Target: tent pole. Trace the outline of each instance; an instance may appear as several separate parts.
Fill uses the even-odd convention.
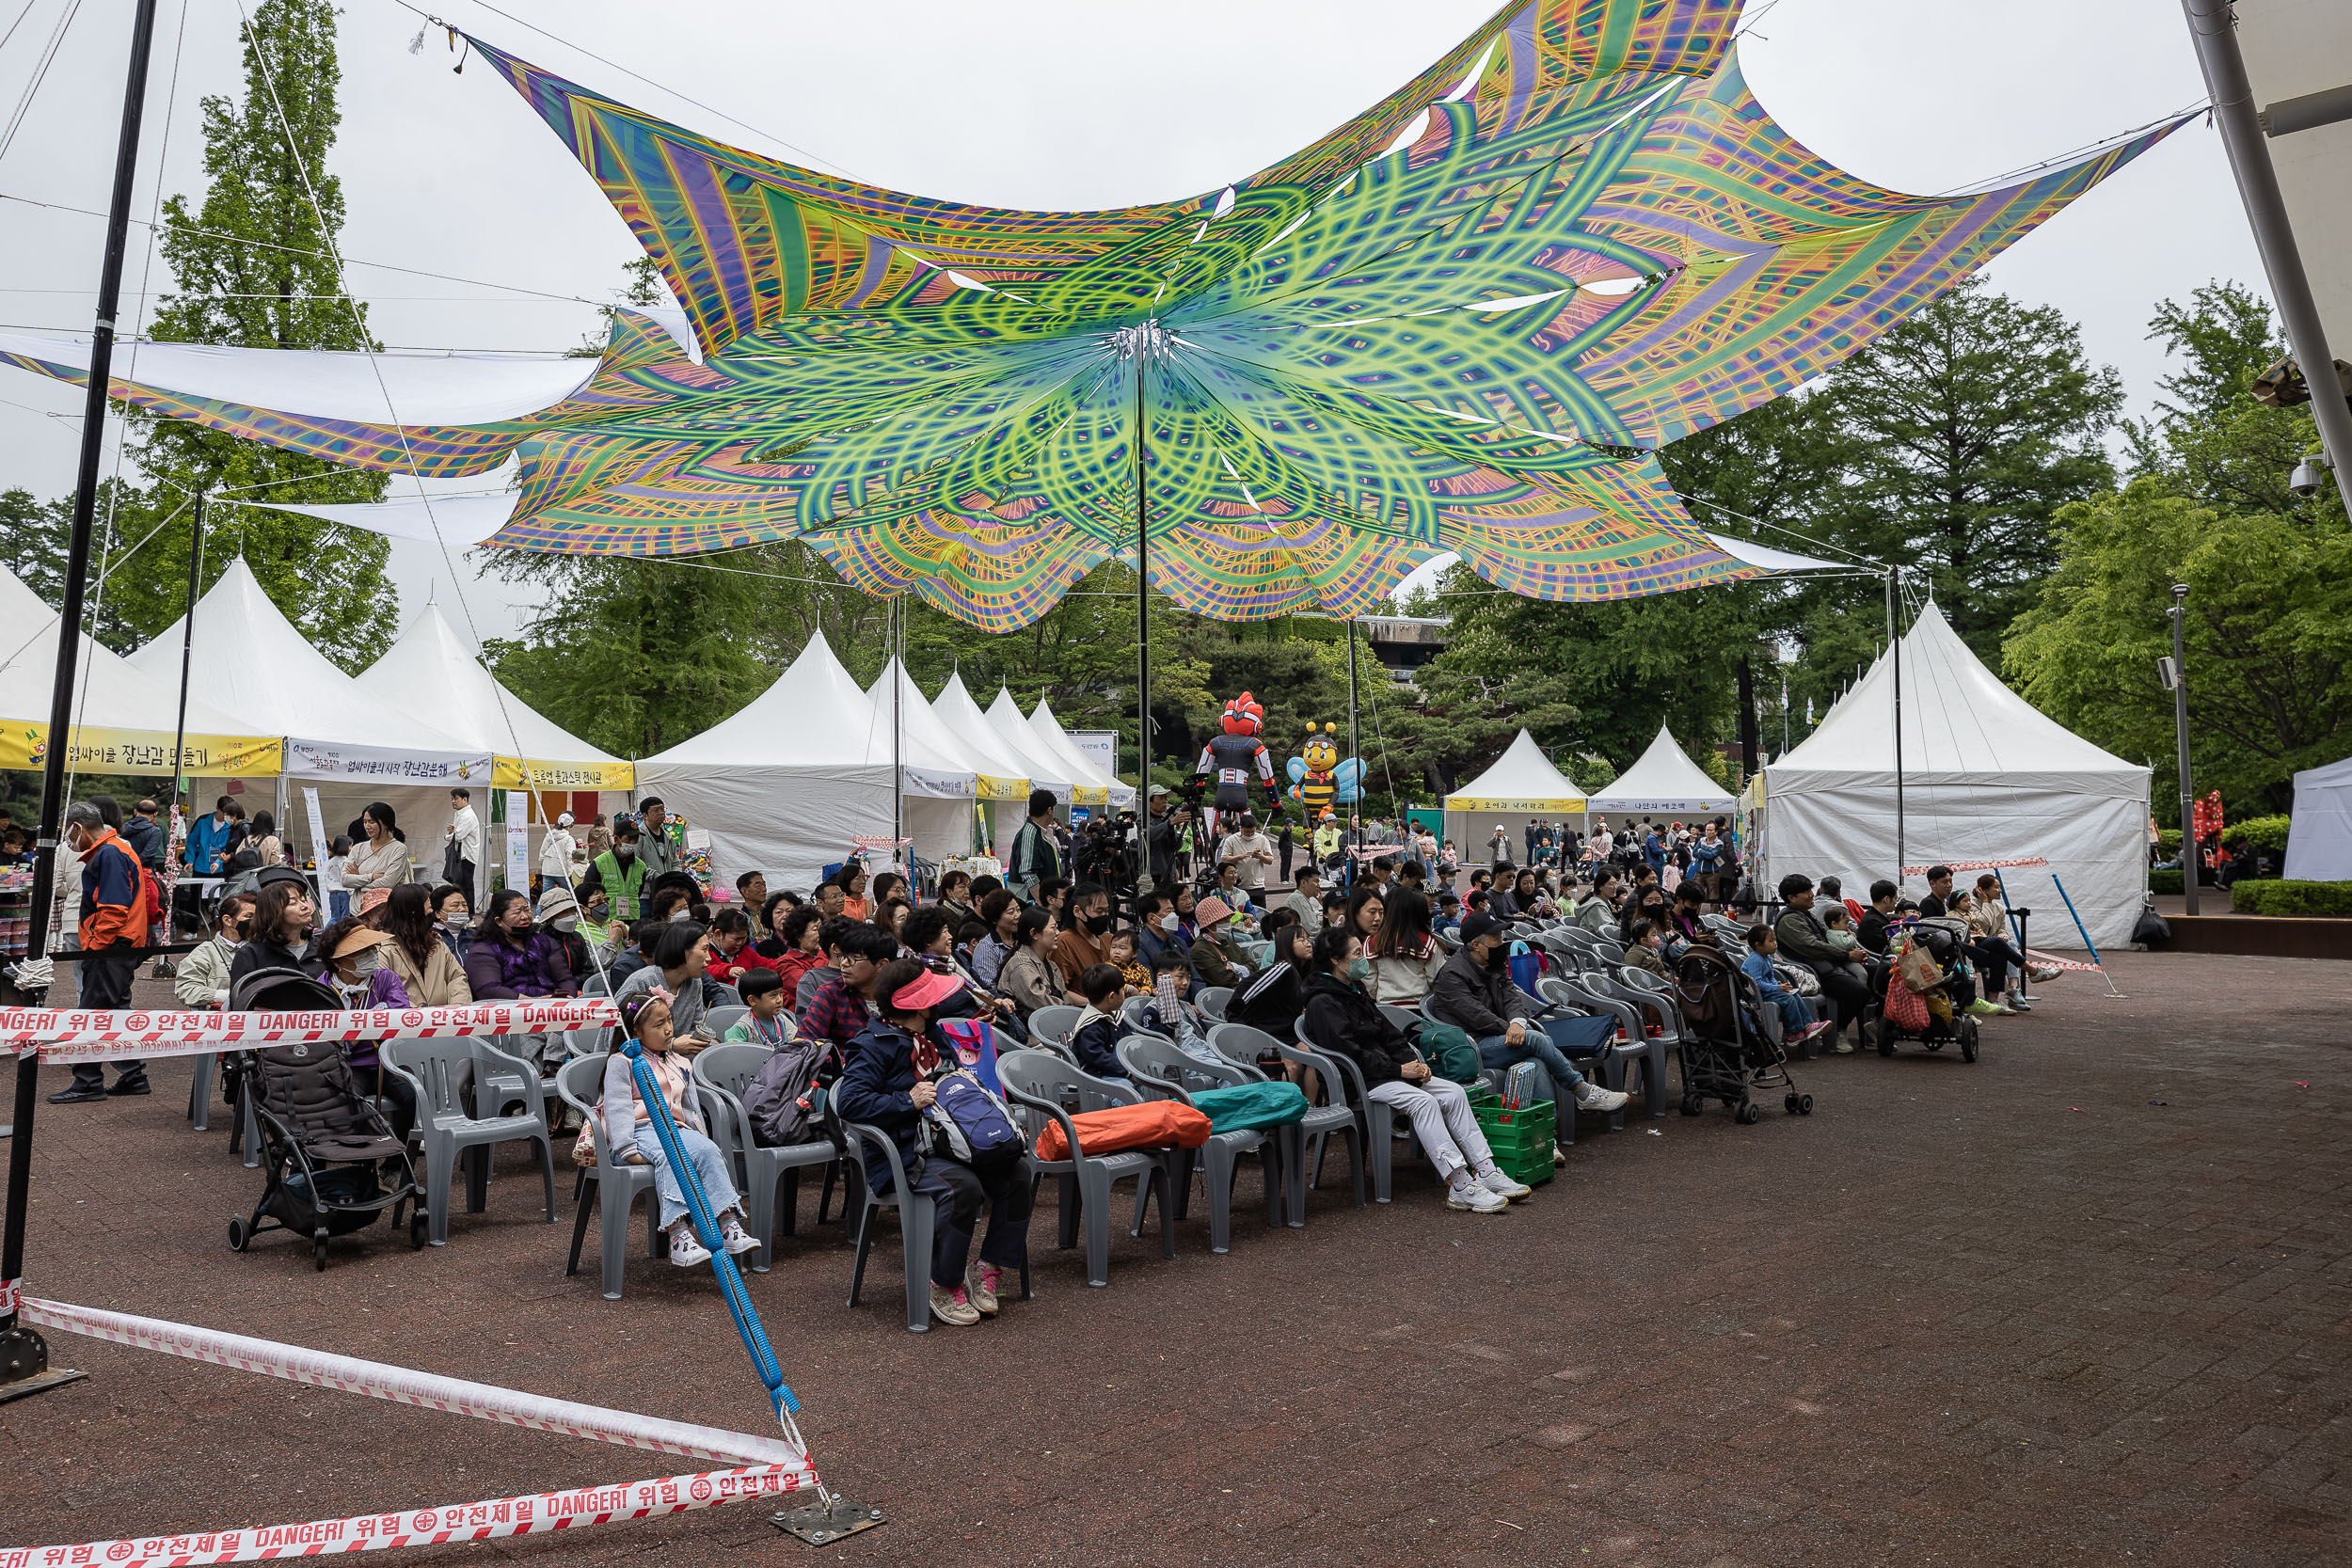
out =
[[[891,676],[891,704],[893,737],[894,840],[904,840],[902,739],[899,683],[903,676],[902,654],[903,641],[903,595],[894,595],[890,603],[890,615],[887,626],[887,661]],[[894,842],[891,860],[912,871],[913,858],[900,844]]]
[[[1902,745],[1902,686],[1897,615],[1899,566],[1889,565],[1885,578],[1885,613],[1888,646],[1892,668],[1896,818],[1896,880],[1899,888],[1902,882],[1907,853]]]
[[[183,642],[174,744],[172,754],[174,773],[174,807],[179,806],[179,796],[190,796],[186,807],[179,807],[184,814],[192,804],[192,788],[185,770],[184,745],[186,705],[191,674],[194,618],[201,578],[205,494],[200,488],[194,499],[189,566],[183,630]]]
[[[1148,500],[1146,487],[1145,421],[1143,359],[1137,356],[1135,404],[1135,468],[1137,541],[1136,625],[1138,669],[1137,699],[1138,735],[1138,786],[1147,797],[1144,811],[1149,811],[1151,737],[1148,569]]]
[[[138,0],[134,21],[89,360],[48,724],[26,957],[46,956],[52,898],[56,884],[58,839],[65,808],[65,766],[72,745],[72,722],[99,471],[105,436],[112,354],[157,1]],[[40,1055],[28,1051],[18,1056],[4,1236],[0,1236],[0,1386],[30,1385],[17,1393],[71,1380],[69,1374],[50,1372],[45,1345],[38,1335],[19,1327],[17,1308],[26,1231]]]
[[[2193,916],[2199,914],[2199,875],[2201,865],[2201,855],[2194,827],[2192,776],[2189,740],[2185,656],[2185,605],[2189,587],[2178,583],[2171,588],[2173,602],[2169,614],[2173,655],[2177,767],[2183,842],[2185,912]]]
[[[1345,624],[1347,641],[1350,736],[1348,755],[1360,761],[1360,750],[1358,734],[1358,682],[1355,618],[1350,617]],[[1354,825],[1350,832],[1351,848],[1360,848],[1362,841],[1360,819],[1362,792],[1359,786],[1356,810],[1350,814]],[[1352,857],[1347,869],[1348,885],[1351,885],[1356,866]]]

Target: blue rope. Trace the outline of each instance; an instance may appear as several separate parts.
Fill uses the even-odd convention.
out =
[[[644,1057],[642,1043],[632,1038],[623,1047],[640,1100],[644,1103],[674,1176],[686,1198],[690,1218],[703,1245],[708,1250],[738,1332],[780,1418],[801,1408],[797,1397],[787,1386],[732,1256],[723,1246],[717,1223],[696,1170],[684,1152],[671,1111]]]

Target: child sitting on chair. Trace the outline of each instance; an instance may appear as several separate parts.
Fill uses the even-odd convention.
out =
[[[1152,988],[1151,969],[1138,957],[1136,933],[1132,927],[1111,932],[1105,939],[1104,959],[1110,966],[1120,970],[1130,994],[1140,994]]]
[[[1099,1078],[1125,1081],[1130,1075],[1116,1054],[1115,1043],[1124,1031],[1119,1013],[1126,995],[1125,980],[1120,970],[1105,962],[1089,966],[1079,976],[1079,990],[1089,1002],[1074,1028],[1070,1045],[1081,1069]]]
[[[622,1032],[643,1044],[643,1060],[675,1123],[680,1151],[695,1171],[727,1252],[738,1255],[755,1250],[760,1244],[741,1226],[741,1201],[732,1182],[726,1158],[709,1137],[684,1058],[672,1053],[674,1032],[669,994],[657,988],[620,1000]],[[605,1074],[601,1108],[608,1146],[617,1161],[653,1165],[660,1227],[669,1235],[671,1262],[691,1268],[712,1257],[695,1234],[684,1192],[638,1087],[629,1057],[618,1048],[611,1053]]]
[[[753,968],[743,970],[735,983],[748,1015],[730,1025],[723,1036],[725,1041],[761,1044],[778,1050],[793,1037],[782,1019],[787,999],[781,975],[771,970]]]
[[[1829,1022],[1814,1020],[1810,1006],[1801,998],[1780,986],[1771,958],[1779,944],[1772,927],[1760,923],[1748,928],[1745,940],[1751,951],[1740,966],[1743,972],[1753,979],[1764,1003],[1777,1007],[1783,1023],[1784,1047],[1796,1047],[1830,1027]]]

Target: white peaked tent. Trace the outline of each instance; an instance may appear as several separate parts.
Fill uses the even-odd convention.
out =
[[[1042,693],[1027,722],[1049,754],[1062,760],[1076,779],[1104,791],[1106,802],[1114,811],[1133,808],[1136,791],[1103,770],[1074,746],[1061,727]]]
[[[973,700],[957,673],[953,673],[931,705],[934,712],[965,747],[967,754],[984,766],[978,777],[979,799],[993,804],[989,822],[989,837],[995,850],[1005,852],[1025,816],[1027,797],[1033,787],[1046,788],[1066,805],[1070,785],[1055,776],[1059,768],[1049,768],[1042,775],[1033,772],[1030,758],[1009,743]]]
[[[2053,877],[2061,882],[2094,943],[2128,943],[2144,895],[2150,770],[2107,753],[2041,713],[1986,669],[1931,602],[1900,641],[1905,849],[1911,866],[2042,859],[2047,864],[2000,867],[2012,906],[2034,911],[2029,934],[2037,947],[2081,945]],[[1764,769],[1752,788],[1753,831],[1748,854],[1766,888],[1790,873],[1838,874],[1851,896],[1895,873],[1896,806],[1891,663],[1884,654],[1807,739]],[[1925,890],[1923,874],[1899,879],[1914,895]]]
[[[83,634],[75,695],[74,768],[83,772],[172,774],[171,746],[179,724],[179,681],[176,664],[168,681],[151,678],[134,664]],[[58,613],[13,575],[0,568],[0,767],[23,769],[42,767],[56,669]],[[265,722],[233,714],[191,689],[185,714],[187,774],[197,777],[268,778],[280,770],[280,739]]]
[[[1486,861],[1486,847],[1498,824],[1508,830],[1517,845],[1527,818],[1566,816],[1583,812],[1587,802],[1581,791],[1555,768],[1526,729],[1521,729],[1501,758],[1476,779],[1444,798],[1446,836],[1452,839],[1465,865]]]
[[[637,784],[709,833],[714,875],[724,884],[744,871],[763,870],[771,887],[808,887],[825,866],[847,859],[857,838],[888,839],[894,826],[893,732],[886,702],[880,708],[858,688],[819,633],[773,686],[726,721],[637,766]],[[925,858],[958,852],[968,840],[975,775],[908,733],[900,733],[898,748],[908,832]]]
[[[1073,803],[1101,803],[1104,793],[1098,785],[1087,790],[1083,775],[1073,770],[1066,760],[1057,757],[1044,747],[1008,691],[1001,686],[998,697],[982,717],[1003,750],[1022,760],[1029,772],[1033,788],[1049,789],[1056,797],[1057,805],[1065,807]]]
[[[890,681],[896,674],[899,707],[896,721],[901,724],[904,742],[943,762],[954,770],[973,774],[976,787],[959,810],[959,821],[952,827],[925,805],[919,831],[911,827],[917,822],[914,799],[909,800],[910,835],[918,838],[917,851],[928,861],[970,852],[977,836],[977,809],[970,802],[1018,797],[1025,800],[1026,779],[995,772],[993,757],[984,761],[963,738],[951,729],[921,694],[912,677],[895,657],[866,692],[885,728],[893,721]]]
[[[2294,776],[2295,796],[2283,873],[2287,879],[2317,880],[2352,880],[2352,757],[2320,768],[2297,771]]]
[[[1732,792],[1708,776],[1675,741],[1663,724],[1645,752],[1614,782],[1587,799],[1586,812],[1605,816],[1627,813],[1683,817],[1730,812],[1735,802]]]

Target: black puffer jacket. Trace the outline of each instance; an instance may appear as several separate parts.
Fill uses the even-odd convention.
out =
[[[1359,1067],[1367,1088],[1400,1078],[1399,1068],[1419,1058],[1405,1036],[1382,1014],[1369,993],[1323,973],[1308,981],[1304,1012],[1309,1045],[1346,1055]]]

